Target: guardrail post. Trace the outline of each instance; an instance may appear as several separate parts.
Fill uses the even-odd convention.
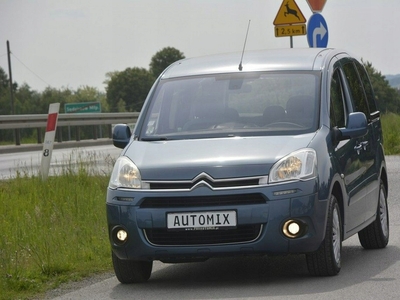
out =
[[[38,144],[42,144],[42,128],[38,127],[40,128],[37,128],[37,142]]]
[[[97,127],[95,124],[93,127],[93,139],[96,140],[97,140],[98,134],[97,136],[98,132]]]
[[[80,131],[78,126],[75,127],[76,135],[76,141],[80,141]]]
[[[21,145],[20,129],[15,129],[15,141],[17,146]]]
[[[56,132],[57,138],[57,142],[62,143],[62,131],[60,127],[57,127]]]

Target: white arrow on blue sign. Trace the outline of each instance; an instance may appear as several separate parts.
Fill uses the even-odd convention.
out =
[[[309,18],[307,26],[307,37],[308,43],[311,48],[323,48],[327,47],[328,41],[328,35],[329,37],[327,23],[321,14],[315,13]]]

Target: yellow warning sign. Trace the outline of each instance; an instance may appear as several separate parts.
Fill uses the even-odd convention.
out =
[[[273,23],[275,25],[285,25],[301,23],[305,23],[307,21],[294,0],[284,0],[282,3],[280,8]]]

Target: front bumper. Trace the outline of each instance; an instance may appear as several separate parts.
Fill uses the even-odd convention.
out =
[[[169,262],[194,260],[226,255],[271,254],[304,253],[316,251],[324,238],[326,219],[327,203],[326,199],[318,199],[316,179],[305,182],[300,182],[246,189],[222,190],[216,191],[206,187],[200,187],[192,191],[168,191],[114,190],[108,189],[107,198],[107,214],[109,234],[113,252],[121,259],[140,260],[159,260]],[[237,220],[237,227],[233,229],[178,231],[171,231],[167,229],[167,213],[229,211],[236,210]],[[304,234],[297,238],[288,238],[283,233],[282,228],[286,221],[294,219],[304,223],[306,227]],[[115,233],[120,227],[128,233],[128,238],[124,243],[116,242]]]

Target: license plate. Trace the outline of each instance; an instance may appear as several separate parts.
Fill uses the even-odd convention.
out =
[[[236,211],[216,211],[212,212],[200,212],[178,213],[171,213],[167,214],[167,229],[182,229],[205,230],[210,230],[217,229],[221,227],[227,228],[232,227],[236,227],[237,223]]]

